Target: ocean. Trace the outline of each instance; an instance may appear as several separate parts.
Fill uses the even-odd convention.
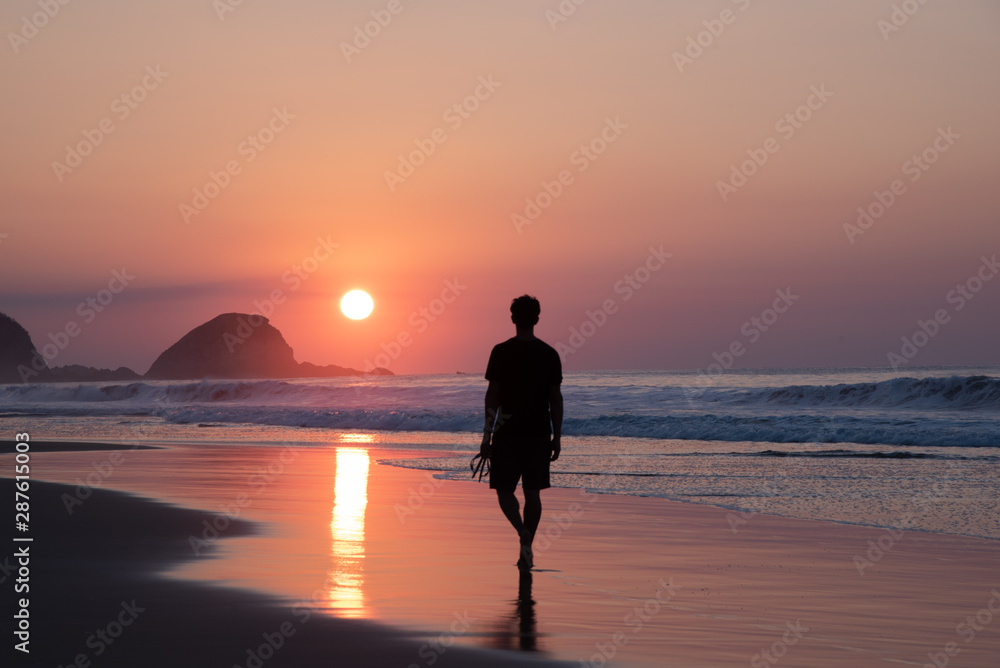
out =
[[[604,493],[659,497],[726,508],[733,534],[756,513],[1000,539],[1000,367],[912,367],[902,373],[887,368],[739,370],[708,376],[695,371],[602,371],[565,373],[563,388],[565,407],[562,456],[552,466],[552,485]],[[33,439],[162,444],[289,444],[323,448],[345,444],[378,447],[384,464],[429,470],[442,479],[470,480],[469,458],[478,450],[486,382],[479,373],[313,379],[168,381],[0,385],[0,423],[8,434],[29,430]]]

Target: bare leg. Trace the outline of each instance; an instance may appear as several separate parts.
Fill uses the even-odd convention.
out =
[[[502,511],[519,535],[520,543],[518,564],[519,568],[525,568],[529,569],[533,567],[533,557],[531,545],[540,517],[541,508],[537,490],[525,490],[525,513],[529,521],[532,516],[529,510],[529,506],[538,509],[533,511],[535,513],[533,529],[529,529],[521,517],[519,502],[513,491],[505,491],[497,490],[498,501]]]
[[[540,490],[523,489],[525,499],[524,506],[524,523],[525,527],[530,533],[532,540],[539,525],[542,511],[542,507],[540,499]]]
[[[505,491],[497,489],[497,495],[500,507],[505,516],[519,535],[522,535],[525,527],[520,514],[520,507],[519,502],[513,491]]]
[[[533,567],[533,554],[532,545],[540,520],[542,509],[539,490],[522,489],[525,497],[524,512],[524,529],[521,533],[521,555],[518,566],[529,569]]]

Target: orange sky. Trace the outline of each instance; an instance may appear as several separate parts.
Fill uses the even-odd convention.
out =
[[[560,2],[244,2],[220,16],[210,0],[159,3],[70,2],[48,18],[34,1],[11,0],[0,11],[6,51],[0,59],[3,86],[0,233],[0,309],[23,323],[39,347],[74,321],[81,331],[49,364],[129,365],[142,374],[160,352],[192,328],[222,312],[254,310],[277,289],[284,298],[270,316],[302,361],[362,367],[404,333],[413,341],[388,366],[396,372],[482,371],[491,345],[512,333],[506,310],[512,296],[528,291],[542,299],[541,338],[565,345],[591,313],[613,299],[614,313],[565,359],[566,368],[704,368],[737,342],[746,349],[733,363],[741,367],[879,365],[942,308],[949,317],[911,364],[996,364],[1000,281],[988,282],[961,308],[946,296],[1000,250],[997,200],[1000,93],[1000,6],[989,0],[905,5],[915,13],[893,15],[893,3],[862,1],[585,2],[570,17],[557,16]],[[341,295],[358,286],[374,295],[377,310],[366,321],[348,321],[335,309]],[[901,194],[868,229],[849,235],[843,228],[898,179]],[[754,339],[742,328],[788,288],[800,298]],[[648,261],[651,246],[671,255],[626,301],[621,282]],[[80,308],[124,268],[128,284],[99,312]],[[768,158],[734,191],[720,193],[719,183],[753,155]],[[420,315],[457,279],[461,293],[432,320]],[[213,174],[225,186],[194,215],[191,210]],[[540,194],[547,207],[529,224],[514,222]],[[910,160],[926,151],[935,161],[924,170]],[[400,173],[401,154],[423,163]],[[67,157],[67,145],[88,155]]]

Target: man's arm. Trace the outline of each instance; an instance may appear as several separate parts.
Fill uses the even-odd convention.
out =
[[[551,462],[557,460],[561,451],[561,429],[563,418],[563,398],[561,392],[560,385],[556,384],[549,387],[548,397],[551,419],[553,430]]]
[[[491,442],[491,438],[494,424],[496,420],[496,415],[500,407],[499,399],[500,395],[499,383],[490,380],[485,397],[485,418],[482,443],[480,449],[481,453],[488,452]]]

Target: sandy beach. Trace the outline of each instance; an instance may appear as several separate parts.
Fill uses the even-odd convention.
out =
[[[489,668],[493,666],[612,668],[1000,668],[1000,122],[1000,0],[461,1],[398,0],[105,2],[22,0],[0,4],[6,40],[0,206],[0,496],[7,541],[0,554],[0,668]],[[493,479],[473,480],[470,459],[492,454]]]
[[[275,597],[199,582],[185,582],[163,577],[162,572],[179,561],[193,558],[188,539],[219,516],[175,507],[120,492],[97,490],[70,517],[59,500],[74,489],[68,486],[34,482],[34,517],[39,526],[28,545],[30,636],[26,653],[7,647],[3,652],[14,666],[241,666],[409,666],[431,655],[439,666],[557,665],[523,656],[441,645],[444,651],[408,634],[374,622],[326,617],[310,604],[287,608]],[[254,524],[235,520],[226,527],[228,535],[237,536],[255,532]],[[7,620],[16,613],[15,596],[5,596]],[[13,497],[13,480],[1,480],[5,495]]]
[[[770,666],[912,665],[993,666],[1000,655],[1000,544],[990,540],[747,514],[660,499],[590,494],[556,488],[543,493],[545,509],[536,545],[536,570],[523,579],[514,566],[517,541],[484,483],[442,481],[426,473],[377,463],[400,454],[359,445],[336,447],[197,445],[124,451],[84,500],[75,484],[100,470],[113,451],[36,452],[32,462],[31,659],[8,649],[16,665],[115,665],[256,666],[255,649],[261,665],[536,665],[559,660],[573,665]],[[111,643],[91,638],[100,629],[120,632]],[[42,479],[71,484],[68,488],[37,482]]]

